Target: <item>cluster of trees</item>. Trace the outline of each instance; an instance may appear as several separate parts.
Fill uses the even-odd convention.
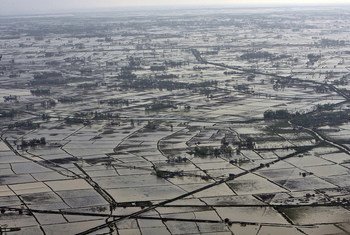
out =
[[[25,129],[34,129],[39,128],[40,124],[38,123],[34,123],[31,121],[19,121],[21,122],[16,122],[13,124],[9,124],[8,127],[10,129],[18,128]]]
[[[173,178],[177,176],[181,177],[182,176],[184,175],[183,171],[178,171],[170,172],[172,171],[161,170],[155,169],[156,175],[157,177],[165,179],[169,178]]]
[[[241,55],[240,58],[240,59],[245,60],[262,60],[260,59],[269,60],[279,60],[287,58],[289,58],[292,56],[284,54],[280,55],[276,55],[265,51],[251,51],[253,52],[248,52]]]
[[[65,62],[73,64],[83,64],[81,65],[85,64],[86,59],[84,58],[86,57],[78,57],[74,56],[72,57],[68,57],[64,59]]]
[[[173,61],[166,61],[165,60],[164,65],[168,67],[177,68],[182,66],[186,64],[187,64],[188,66],[189,62]]]
[[[275,56],[272,54],[268,52],[264,51],[252,51],[254,52],[249,52],[245,53],[240,56],[240,59],[245,60],[262,59],[273,59]]]
[[[159,125],[156,123],[152,121],[148,121],[147,125],[145,125],[145,129],[152,130],[156,130]]]
[[[336,46],[344,46],[346,42],[345,40],[341,40],[325,39],[321,39],[319,43],[320,45],[325,47]]]
[[[273,85],[273,89],[276,90],[284,90],[285,88],[285,87],[293,85],[295,80],[290,76],[289,76],[285,78],[281,78],[275,79],[275,78],[270,81]]]
[[[53,107],[56,106],[56,101],[52,99],[48,100],[45,100],[41,102],[41,106],[45,108]]]
[[[242,143],[240,143],[238,148],[241,149],[242,147],[246,147],[246,148],[251,150],[255,148],[256,144],[253,138],[251,137],[247,137],[245,141]]]
[[[223,155],[228,156],[226,155],[231,156],[233,152],[232,148],[228,145],[223,144],[219,147],[215,147],[207,146],[196,146],[190,153],[197,157],[204,157],[213,156],[217,157]]]
[[[39,89],[39,88],[34,90],[30,90],[31,94],[37,96],[51,95],[49,94],[51,93],[50,89]]]
[[[29,84],[33,86],[40,85],[58,85],[67,83],[66,79],[64,79],[62,73],[57,72],[53,71],[54,72],[46,72],[35,74],[33,78],[34,78]]]
[[[128,67],[129,65],[129,69],[140,69],[141,63],[141,61],[142,63],[141,58],[135,57],[129,56],[131,57],[128,57],[129,62]]]
[[[91,123],[91,121],[84,118],[74,117],[67,117],[64,119],[65,123],[70,125],[73,124],[77,124],[90,125]]]
[[[139,90],[150,89],[165,89],[170,91],[174,90],[187,89],[192,89],[215,86],[219,83],[216,81],[206,81],[198,83],[191,83],[179,82],[168,80],[161,80],[164,79],[170,79],[177,78],[179,75],[171,74],[157,74],[152,77],[147,78],[137,79],[137,76],[133,72],[135,69],[135,67],[131,66],[129,62],[129,66],[122,67],[117,79],[122,80],[118,87],[125,89],[135,89]],[[149,68],[153,71],[165,71],[168,65],[171,66],[180,66],[181,62],[171,62],[167,61],[162,65],[154,65]]]
[[[289,119],[295,115],[290,113],[286,110],[275,110],[277,111],[270,110],[268,110],[263,113],[265,121],[266,120],[278,120]]]
[[[93,112],[75,112],[73,116],[77,118],[86,118],[92,115]]]
[[[13,109],[10,110],[0,110],[0,118],[14,118],[15,116],[15,115],[19,112]]]
[[[277,91],[280,90],[284,90],[286,86],[284,83],[275,82],[273,85],[273,90]]]
[[[321,55],[312,54],[308,54],[307,56],[308,60],[307,64],[312,66],[313,65],[321,58]]]
[[[167,101],[160,101],[156,100],[151,104],[146,106],[145,109],[147,111],[156,111],[164,109],[172,108],[177,109],[177,107],[174,103],[174,102],[166,100]]]
[[[199,88],[199,93],[206,96],[208,98],[213,98],[213,94],[214,90],[209,88],[201,88],[200,90]]]
[[[16,101],[18,101],[18,96],[12,95],[8,95],[10,96],[5,96],[3,97],[5,102]]]
[[[175,157],[167,159],[167,161],[165,162],[170,163],[184,163],[188,162],[188,159],[186,157],[182,157],[178,156],[179,157]]]
[[[41,115],[42,120],[45,120],[43,121],[48,120],[51,118],[48,114],[44,113]]]
[[[222,74],[226,75],[230,75],[241,74],[240,72],[234,71],[226,71]]]
[[[251,74],[247,76],[247,81],[251,82],[255,80],[256,75],[252,74]]]
[[[41,80],[33,80],[29,82],[29,85],[33,86],[48,85],[60,85],[65,84],[69,81],[63,78],[59,79],[52,78],[48,79],[50,78],[43,80],[39,79]]]
[[[323,110],[329,111],[333,109],[333,105],[329,103],[325,104],[319,104],[316,106],[316,110],[321,111],[325,111]]]
[[[85,119],[102,120],[109,120],[117,118],[119,118],[119,115],[117,114],[102,112],[94,111],[96,112],[78,112],[73,114],[74,118],[81,119]]]
[[[93,115],[92,119],[95,120],[109,120],[119,118],[119,115],[118,114],[108,113],[94,112]]]
[[[168,68],[166,66],[160,65],[152,65],[154,66],[150,66],[150,70],[153,71],[164,71]]]
[[[247,92],[251,91],[251,89],[248,84],[241,84],[234,86],[235,89],[241,92]]]
[[[80,70],[81,75],[91,75],[93,71],[92,68],[84,68]]]
[[[118,79],[130,81],[135,79],[138,77],[132,72],[131,68],[127,67],[122,67],[120,72],[118,76],[117,77]]]
[[[34,74],[34,79],[37,80],[44,80],[54,78],[62,78],[62,73],[53,71],[51,72],[45,72]]]
[[[32,148],[33,147],[46,145],[46,141],[45,137],[41,137],[43,138],[37,139],[36,138],[26,141],[27,140],[22,140],[20,145],[18,146],[22,149],[24,149],[30,147]]]
[[[323,85],[319,85],[314,88],[315,92],[318,93],[327,93],[329,90],[330,89],[326,86],[322,84]]]
[[[339,79],[334,80],[333,83],[335,85],[341,85],[343,86],[348,85],[348,78],[345,76],[344,76]]]
[[[191,110],[191,106],[189,105],[185,105],[184,108],[185,111],[190,111]]]
[[[240,158],[238,159],[234,159],[229,161],[229,163],[235,165],[245,163],[250,162],[250,159],[244,158]]]
[[[111,99],[107,100],[103,100],[98,103],[102,104],[106,104],[110,106],[129,106],[129,102],[131,102],[127,99]]]
[[[292,120],[293,123],[301,126],[308,127],[314,127],[328,125],[332,126],[333,125],[338,125],[349,121],[349,115],[347,111],[342,111],[332,112],[326,111],[328,112],[319,112],[312,115],[301,115],[295,116]]]
[[[149,78],[151,79],[135,79],[127,80],[123,81],[120,85],[121,88],[126,89],[136,89],[140,90],[149,89],[165,89],[170,91],[175,90],[187,89],[191,90],[200,88],[204,88],[212,86],[215,86],[219,83],[216,81],[207,81],[196,83],[189,83],[179,82],[168,80],[161,80],[153,79]]]
[[[264,112],[264,120],[289,120],[293,123],[300,126],[307,127],[313,127],[325,125],[335,125],[350,121],[349,120],[349,114],[347,110],[341,111],[333,111],[333,105],[328,103],[323,105],[319,104],[314,108],[317,112],[302,114],[298,112],[294,113],[291,113],[286,110],[275,110],[277,111],[268,110]]]

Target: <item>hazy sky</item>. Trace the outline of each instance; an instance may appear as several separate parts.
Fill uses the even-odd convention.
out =
[[[14,14],[33,13],[59,12],[62,11],[73,11],[83,9],[114,8],[132,6],[153,6],[195,5],[202,6],[206,5],[229,4],[238,4],[242,5],[253,4],[257,4],[261,5],[266,4],[279,4],[277,5],[286,4],[325,4],[350,3],[350,0],[0,0],[0,15]]]

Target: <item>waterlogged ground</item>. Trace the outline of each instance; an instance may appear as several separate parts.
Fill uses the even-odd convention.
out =
[[[350,234],[350,160],[348,119],[338,120],[340,110],[347,114],[349,106],[348,88],[350,49],[349,33],[350,9],[279,9],[180,10],[169,12],[124,12],[97,14],[78,14],[29,18],[0,18],[0,99],[0,230],[9,234],[172,234],[258,234],[305,234]],[[291,113],[299,113],[309,119],[313,115],[330,116],[314,126],[293,124],[293,119],[265,119],[264,112],[268,110],[287,110]],[[24,145],[31,140],[45,138],[45,143]],[[310,64],[311,54],[321,57]],[[261,57],[255,52],[269,52]],[[246,60],[247,53],[254,53]]]

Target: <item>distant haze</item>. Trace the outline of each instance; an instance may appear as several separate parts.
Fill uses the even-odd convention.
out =
[[[162,7],[167,6],[173,6],[190,5],[194,6],[217,5],[266,5],[305,4],[321,5],[328,4],[350,4],[350,0],[0,0],[0,15],[17,14],[53,13],[58,12],[105,8],[110,8],[144,6],[158,6]]]

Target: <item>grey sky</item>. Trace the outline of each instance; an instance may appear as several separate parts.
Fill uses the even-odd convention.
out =
[[[114,8],[132,6],[155,6],[178,5],[196,5],[201,6],[219,4],[245,4],[243,5],[252,4],[303,4],[325,4],[350,3],[350,0],[0,0],[0,15],[14,14],[33,13],[58,12],[61,11],[72,11],[82,9]]]

